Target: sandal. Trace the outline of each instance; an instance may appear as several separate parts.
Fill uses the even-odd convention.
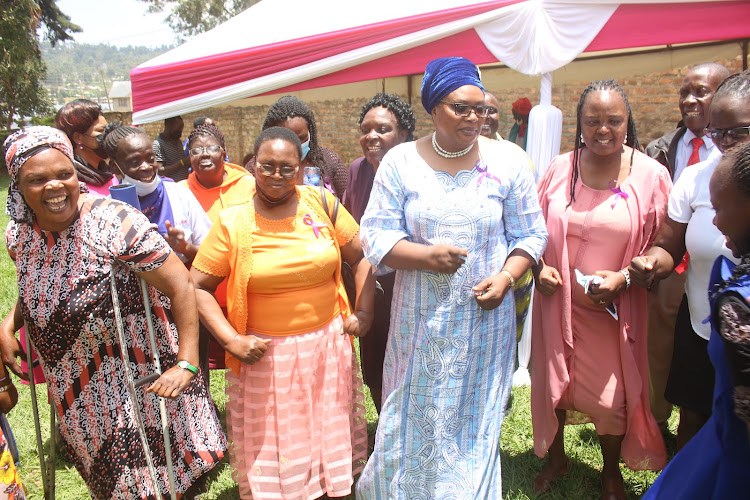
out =
[[[561,470],[555,471],[550,471],[546,469],[546,464],[545,467],[540,474],[533,481],[535,496],[540,496],[549,493],[551,490],[551,483],[557,479],[565,475],[569,471],[571,463],[569,458],[566,457],[566,461],[564,466]]]

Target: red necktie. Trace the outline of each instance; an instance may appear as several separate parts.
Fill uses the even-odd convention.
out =
[[[702,139],[698,137],[694,137],[690,142],[693,148],[692,152],[688,160],[687,166],[690,166],[700,162],[701,161],[699,153],[700,148],[704,143]],[[675,268],[675,272],[679,274],[683,273],[687,270],[689,261],[689,254],[686,252],[682,260],[679,265]]]
[[[690,166],[700,162],[701,161],[699,153],[700,148],[704,143],[702,139],[697,136],[690,141],[693,148],[692,152],[688,160],[687,166]]]

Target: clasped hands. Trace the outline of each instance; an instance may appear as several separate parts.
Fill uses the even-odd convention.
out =
[[[436,272],[446,274],[453,274],[465,263],[468,253],[466,249],[446,244],[437,244],[428,247],[428,254],[427,269]],[[508,276],[498,273],[483,280],[472,288],[476,302],[483,310],[491,310],[497,308],[501,303],[510,286]]]
[[[224,348],[227,351],[242,362],[251,365],[259,361],[265,354],[272,339],[270,338],[265,339],[252,335],[242,335],[236,334]],[[344,321],[342,334],[352,335],[358,337],[364,336],[369,332],[373,319],[373,314],[361,311],[358,311],[348,316]]]
[[[632,259],[629,269],[632,283],[650,291],[657,279],[657,275],[659,268],[659,261],[653,255],[644,255],[640,256],[637,256]]]
[[[594,305],[603,309],[613,302],[616,297],[627,287],[625,277],[618,271],[602,270],[604,271],[596,271],[593,275],[603,277],[605,282],[598,284],[592,284],[587,295]],[[535,285],[537,289],[542,295],[549,296],[553,295],[563,284],[563,280],[558,270],[553,267],[542,263],[542,268],[534,272]]]

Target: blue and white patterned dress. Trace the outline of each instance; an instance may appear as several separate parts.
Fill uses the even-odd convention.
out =
[[[401,144],[388,153],[378,169],[368,207],[362,219],[360,235],[366,255],[380,273],[390,271],[381,261],[400,239],[423,244],[449,244],[468,249],[468,258],[454,275],[414,270],[397,270],[389,337],[384,366],[383,403],[374,451],[356,487],[358,499],[501,499],[499,440],[505,402],[509,396],[515,357],[515,319],[513,295],[508,293],[499,308],[484,312],[474,300],[472,287],[501,270],[509,253],[519,247],[537,260],[546,248],[546,231],[527,155],[519,147],[506,141],[481,141],[480,160],[473,169],[459,172],[456,176],[433,170],[417,152],[415,143]]]

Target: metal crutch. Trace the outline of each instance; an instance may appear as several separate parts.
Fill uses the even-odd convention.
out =
[[[30,338],[30,331],[27,323],[24,319],[27,365],[29,372],[29,379],[36,438],[38,454],[40,462],[40,469],[42,476],[42,483],[45,500],[54,500],[55,496],[55,440],[56,416],[54,404],[51,404],[50,429],[50,457],[49,461],[45,460],[41,433],[41,429],[35,382],[34,369],[34,365],[32,359],[32,344]],[[50,465],[49,474],[47,467],[48,463]]]
[[[111,292],[115,317],[116,328],[127,381],[127,388],[134,406],[134,413],[138,427],[140,438],[150,475],[151,475],[155,494],[160,498],[164,498],[159,489],[158,478],[145,434],[145,429],[139,407],[135,388],[153,381],[161,375],[161,368],[151,316],[151,310],[146,281],[139,277],[140,285],[146,316],[153,361],[157,372],[135,382],[130,366],[123,328],[118,296],[116,288],[115,267],[113,262],[110,278]],[[168,418],[164,398],[159,398],[159,403],[164,441],[171,500],[177,500],[173,466],[171,456],[171,440],[169,436]]]

